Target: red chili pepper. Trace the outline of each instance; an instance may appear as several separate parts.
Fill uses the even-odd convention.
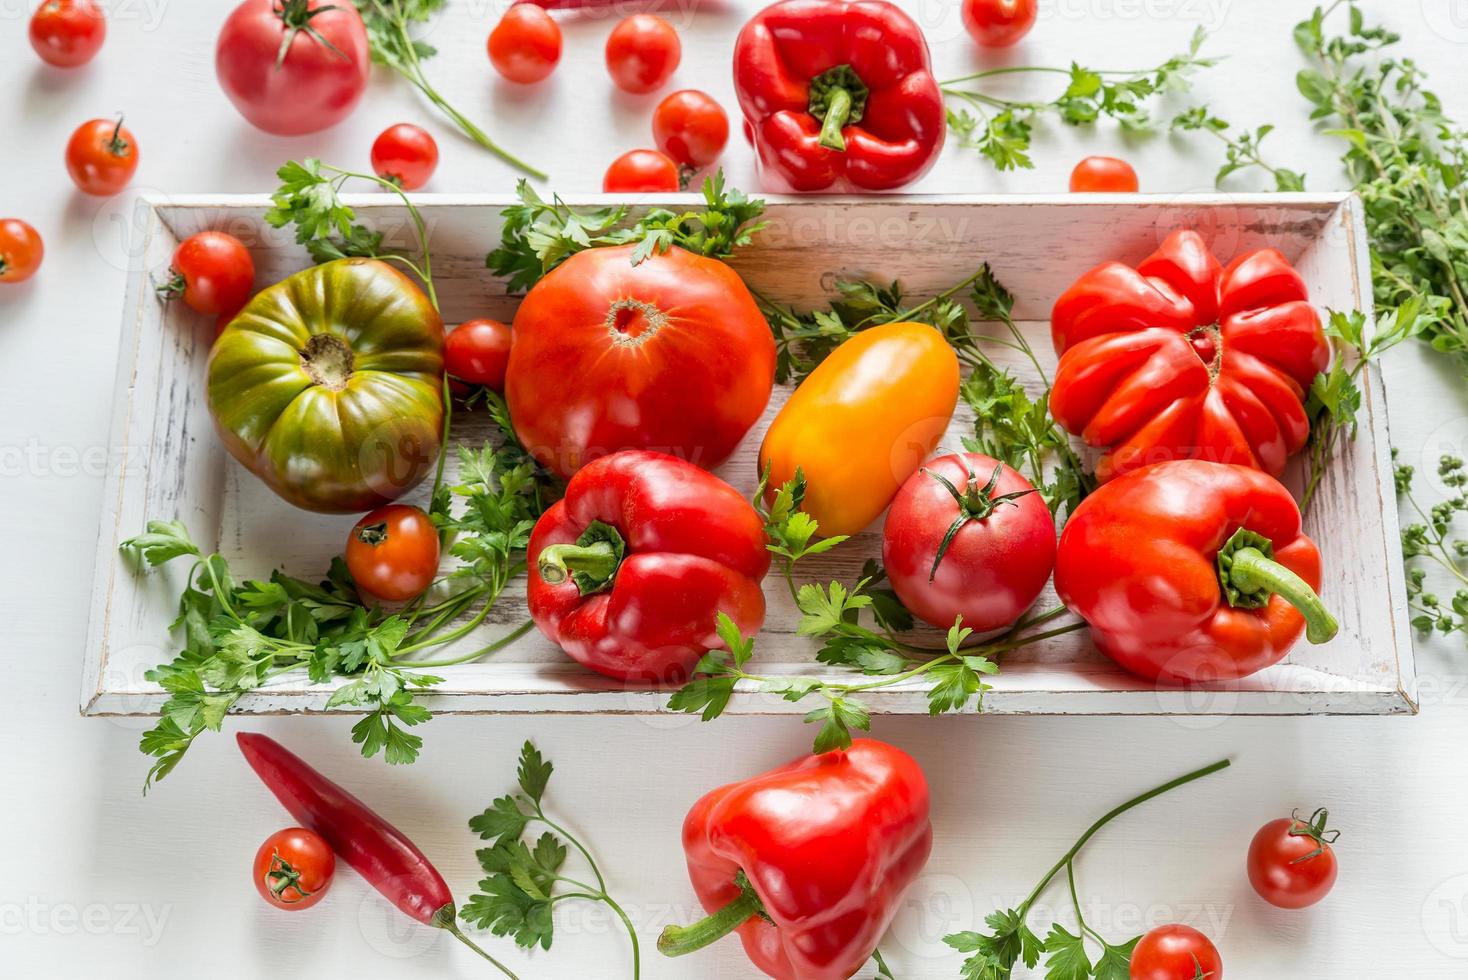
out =
[[[762,626],[766,606],[760,584],[771,563],[762,519],[747,500],[726,483],[691,463],[660,453],[628,449],[596,460],[580,469],[568,483],[564,497],[541,516],[532,533],[528,550],[528,601],[530,613],[542,632],[584,666],[618,679],[657,682],[683,680],[706,650],[723,646],[716,633],[717,613],[727,613],[747,638]]]
[[[849,748],[806,757],[756,777],[711,791],[696,803],[684,822],[683,839],[692,885],[710,917],[688,927],[668,927],[658,941],[660,951],[671,957],[693,952],[736,930],[753,965],[777,980],[847,980],[868,960],[927,860],[932,842],[927,781],[917,763],[903,751],[875,740],[858,739]]]
[[[1304,631],[1312,644],[1332,638],[1339,627],[1316,593],[1321,580],[1321,559],[1316,545],[1302,533],[1300,511],[1287,490],[1273,478],[1252,468],[1197,460],[1158,463],[1105,483],[1082,502],[1067,522],[1058,546],[1054,586],[1065,605],[1088,622],[1097,647],[1122,667],[1147,679],[1183,684],[1238,679],[1280,661]]]
[[[1134,268],[1118,262],[1106,262],[1083,275],[1054,303],[1051,335],[1060,358],[1050,402],[1051,413],[1064,428],[1105,451],[1096,473],[1102,481],[1141,466],[1170,459],[1197,458],[1252,466],[1278,477],[1288,458],[1306,445],[1310,427],[1303,403],[1314,377],[1329,364],[1329,348],[1302,278],[1275,248],[1249,252],[1222,268],[1197,232],[1174,231],[1152,255]]]
[[[884,0],[786,0],[764,9],[747,23],[735,41],[734,86],[762,169],[797,191],[827,190],[840,183],[871,190],[897,188],[921,177],[936,161],[946,135],[946,115],[939,86],[932,74],[928,47],[920,28],[905,12]]]
[[[338,855],[396,907],[420,923],[446,930],[513,980],[516,975],[476,945],[458,928],[455,901],[443,877],[407,836],[372,811],[366,805],[270,737],[241,731],[236,742],[253,770],[298,823],[322,837]]]

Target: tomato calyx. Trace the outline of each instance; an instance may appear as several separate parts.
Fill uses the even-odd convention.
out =
[[[387,521],[380,521],[366,525],[357,530],[356,535],[360,542],[375,547],[385,543],[389,538]]]
[[[1207,980],[1207,978],[1213,976],[1213,971],[1203,971],[1201,962],[1195,953],[1189,953],[1195,965],[1195,975],[1189,980]]]
[[[304,900],[313,894],[302,886],[301,881],[302,873],[277,853],[273,853],[270,866],[264,875],[266,887],[274,898],[282,904],[294,904]],[[285,893],[293,889],[297,896],[289,899]]]
[[[354,355],[349,345],[342,339],[330,334],[312,335],[303,349],[298,352],[302,369],[314,383],[335,391],[344,389],[353,373],[354,365]]]
[[[170,269],[170,276],[167,281],[155,287],[157,295],[166,302],[183,295],[187,288],[187,283],[183,274],[176,269]]]
[[[622,346],[640,347],[654,337],[667,322],[667,314],[653,304],[638,299],[622,298],[609,305],[605,323],[615,345]]]
[[[739,889],[739,895],[717,911],[697,922],[687,926],[669,925],[658,938],[657,947],[661,954],[672,957],[684,955],[697,951],[723,938],[752,918],[757,916],[768,922],[772,921],[744,871],[741,869],[735,872],[734,883]]]
[[[812,78],[810,85],[808,109],[811,116],[823,123],[818,141],[820,145],[844,153],[846,146],[842,131],[845,126],[860,122],[863,117],[869,93],[868,87],[849,64],[840,64]]]
[[[274,14],[280,19],[285,29],[275,63],[276,70],[280,69],[297,34],[304,32],[311,38],[331,51],[344,60],[351,61],[350,57],[312,26],[311,20],[315,17],[338,8],[334,5],[327,5],[311,10],[310,0],[279,0],[273,9]]]
[[[1309,837],[1317,846],[1313,851],[1290,861],[1291,865],[1304,863],[1323,854],[1327,846],[1336,843],[1341,831],[1328,828],[1328,810],[1323,807],[1315,810],[1308,821],[1299,817],[1297,810],[1292,812],[1292,824],[1288,832],[1289,837]]]
[[[1279,595],[1296,608],[1306,620],[1306,638],[1313,644],[1325,643],[1338,632],[1338,623],[1312,588],[1294,572],[1274,560],[1272,543],[1266,537],[1241,527],[1225,543],[1217,554],[1216,565],[1225,600],[1232,607],[1254,609],[1265,607],[1272,596]]]
[[[120,158],[127,156],[131,146],[121,135],[124,119],[123,114],[119,113],[115,127],[105,146],[108,152]]]
[[[997,495],[994,492],[1003,473],[1003,463],[997,464],[986,484],[980,487],[977,474],[968,465],[968,461],[960,454],[959,458],[968,474],[962,491],[941,473],[924,468],[922,472],[938,482],[948,491],[958,505],[958,515],[942,537],[930,571],[929,582],[933,581],[939,566],[959,531],[971,521],[983,521],[1004,504],[1018,507],[1017,500],[1037,491],[1033,488]]]
[[[536,563],[542,579],[553,585],[560,584],[570,579],[583,597],[610,588],[626,552],[625,540],[615,528],[601,521],[592,521],[573,544],[551,545],[542,550]]]

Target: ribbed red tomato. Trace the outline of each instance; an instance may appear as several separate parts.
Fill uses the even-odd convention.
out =
[[[726,263],[674,248],[633,265],[633,245],[589,249],[573,255],[533,287],[516,312],[505,392],[517,435],[531,453],[561,475],[568,476],[592,459],[626,448],[659,450],[709,469],[726,459],[764,410],[772,390],[776,350],[771,333],[746,285]]]

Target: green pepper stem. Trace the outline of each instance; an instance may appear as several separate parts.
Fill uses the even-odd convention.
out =
[[[562,544],[549,546],[542,550],[537,561],[538,570],[545,581],[551,584],[559,584],[565,582],[573,572],[582,572],[602,585],[610,580],[619,565],[621,558],[613,544],[607,541],[596,541],[588,544]]]
[[[1313,644],[1325,643],[1338,633],[1338,623],[1314,590],[1295,573],[1254,547],[1241,547],[1231,553],[1230,581],[1242,593],[1253,595],[1265,593],[1279,595],[1296,608],[1306,620],[1306,638]]]
[[[685,955],[703,948],[726,936],[761,911],[762,903],[752,889],[744,889],[739,896],[716,912],[702,920],[687,926],[668,925],[657,940],[657,948],[663,955],[671,957]]]
[[[844,153],[846,146],[842,130],[847,124],[852,108],[852,95],[843,87],[836,86],[828,90],[828,102],[818,142],[822,146]]]

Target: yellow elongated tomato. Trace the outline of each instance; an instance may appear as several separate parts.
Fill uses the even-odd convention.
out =
[[[831,353],[792,394],[769,428],[759,454],[761,472],[768,465],[772,491],[801,471],[808,482],[803,508],[817,520],[823,536],[856,533],[872,523],[890,503],[900,487],[933,451],[950,421],[957,402],[960,374],[956,354],[935,328],[925,324],[905,322],[882,325],[861,332]]]

